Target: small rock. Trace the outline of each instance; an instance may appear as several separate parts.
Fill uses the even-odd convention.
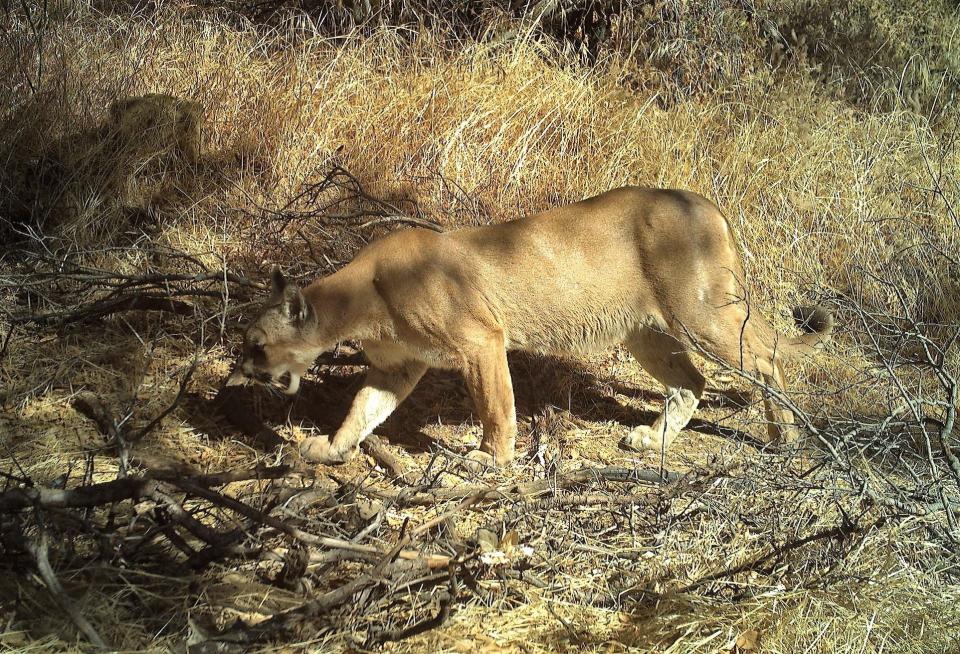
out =
[[[498,550],[499,538],[494,532],[487,529],[481,528],[477,530],[475,537],[478,544],[482,552],[492,552]]]
[[[377,500],[363,499],[358,499],[356,502],[356,507],[358,514],[362,520],[371,520],[377,516],[383,508],[383,503]]]

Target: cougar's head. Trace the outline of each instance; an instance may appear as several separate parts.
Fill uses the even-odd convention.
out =
[[[315,310],[295,284],[289,284],[279,269],[274,268],[272,275],[272,293],[260,313],[248,326],[244,335],[243,348],[236,367],[226,382],[228,386],[243,385],[251,381],[277,387],[287,394],[295,394],[299,387],[300,378],[312,364],[321,351],[315,344],[314,336],[317,326],[317,318]],[[288,375],[289,381],[283,379]]]

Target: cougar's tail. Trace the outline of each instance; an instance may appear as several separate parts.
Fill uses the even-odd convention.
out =
[[[820,306],[800,306],[793,309],[793,316],[798,327],[806,333],[800,336],[787,339],[787,356],[793,356],[813,353],[828,341],[834,326],[834,319],[832,314],[826,309]]]

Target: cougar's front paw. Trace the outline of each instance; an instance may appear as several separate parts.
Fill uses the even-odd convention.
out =
[[[513,457],[501,456],[503,457],[496,457],[487,452],[480,450],[474,450],[465,455],[465,461],[464,466],[472,472],[477,473],[481,472],[486,469],[506,466],[512,462]]]
[[[487,469],[496,467],[496,463],[493,456],[486,452],[479,450],[473,450],[465,455],[464,467],[469,471],[475,474],[480,473]]]
[[[328,437],[312,437],[303,441],[300,447],[300,453],[302,458],[306,461],[311,463],[331,465],[343,463],[352,459],[356,452],[356,448],[351,448],[350,452],[342,452],[333,447]]]
[[[663,434],[649,426],[640,426],[631,431],[621,442],[622,446],[626,449],[639,452],[644,451],[651,451],[660,452],[663,448]]]

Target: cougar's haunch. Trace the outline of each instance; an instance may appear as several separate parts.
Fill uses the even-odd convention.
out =
[[[301,452],[309,461],[329,463],[345,461],[410,392],[429,367],[453,368],[462,372],[484,428],[481,445],[471,458],[501,465],[513,459],[517,420],[506,351],[523,350],[540,353],[582,353],[623,343],[643,367],[666,388],[666,410],[651,425],[636,428],[622,441],[630,448],[664,448],[688,424],[703,393],[706,382],[687,352],[695,346],[738,368],[759,375],[771,388],[784,389],[781,358],[819,345],[832,328],[832,317],[822,309],[798,308],[796,318],[811,333],[794,338],[779,337],[756,310],[748,310],[745,278],[737,248],[726,219],[711,202],[692,192],[627,187],[519,220],[440,234],[422,229],[400,230],[370,244],[338,272],[299,289],[274,271],[272,295],[258,318],[247,328],[241,359],[227,383],[272,382],[289,373],[288,392],[296,392],[300,378],[319,354],[345,339],[360,339],[372,367],[345,420],[332,439],[316,438],[305,440]],[[770,440],[792,440],[796,433],[792,412],[768,397],[765,406]]]

